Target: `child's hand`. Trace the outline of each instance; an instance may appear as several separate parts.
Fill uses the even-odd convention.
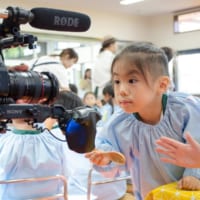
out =
[[[102,107],[103,106],[101,100],[97,99],[96,102],[96,104],[98,107]]]
[[[19,71],[24,72],[28,71],[29,67],[25,64],[21,63],[20,65],[16,65],[16,66],[9,67],[9,71]]]
[[[171,138],[163,137],[162,137],[158,140],[155,142],[160,146],[157,146],[156,151],[159,153],[165,155],[160,159],[164,162],[169,163],[180,166],[190,168],[196,168],[200,167],[200,159],[196,156],[200,154],[200,144],[192,138],[192,136],[188,133],[186,133],[186,137],[187,143],[185,144],[181,142],[175,140]]]
[[[121,153],[117,152],[106,152],[98,150],[95,150],[89,153],[86,153],[85,156],[86,158],[90,158],[89,159],[93,164],[101,166],[108,165],[111,161],[115,162],[119,164],[125,164],[125,158]]]
[[[177,185],[178,189],[191,190],[200,190],[200,181],[199,179],[192,176],[185,176],[187,177],[183,177],[180,181],[179,179],[178,186]]]

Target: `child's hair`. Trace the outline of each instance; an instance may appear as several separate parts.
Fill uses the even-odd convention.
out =
[[[168,62],[170,62],[172,58],[173,58],[175,53],[174,54],[174,50],[170,47],[164,46],[165,47],[161,47],[161,48],[164,52],[166,55],[168,59]]]
[[[144,77],[147,83],[148,83],[147,74],[148,73],[155,79],[159,77],[160,76],[168,76],[168,60],[163,50],[157,47],[153,44],[149,42],[136,42],[131,45],[123,49],[114,59],[111,68],[111,72],[113,75],[113,69],[117,61],[122,59],[126,60],[130,64],[136,67],[141,73]]]
[[[78,94],[78,86],[77,88],[76,84],[69,83],[69,86],[70,90],[76,94]]]
[[[109,84],[106,84],[105,88],[104,86],[102,93],[103,91],[103,95],[109,94],[113,99],[114,97],[114,92],[112,83],[107,83]]]
[[[84,100],[89,94],[90,94],[95,96],[96,99],[96,97],[94,93],[95,92],[89,91],[85,93],[83,97]]]
[[[94,92],[90,91],[86,92],[83,97],[83,103],[88,106],[96,106],[96,97],[95,95]],[[90,95],[94,96],[94,102],[85,102],[88,101],[88,100],[91,101],[91,99],[89,100],[88,97]],[[93,105],[89,105],[90,103],[92,103]],[[93,103],[94,103],[94,104]]]
[[[53,103],[56,104],[61,104],[64,108],[68,110],[78,107],[83,106],[83,103],[80,97],[73,92],[69,91],[60,91],[60,92],[55,102]]]
[[[111,105],[112,109],[112,114],[114,111],[114,105],[113,101],[114,95],[114,91],[112,83],[108,83],[103,89],[102,94],[103,92],[103,96],[104,95],[108,94],[111,98],[109,99],[107,103],[109,103]]]

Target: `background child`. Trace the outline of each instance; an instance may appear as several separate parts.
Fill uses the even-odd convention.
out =
[[[115,114],[101,132],[97,134],[96,149],[101,149],[86,154],[86,156],[93,163],[97,165],[108,165],[108,167],[99,167],[99,170],[105,171],[111,168],[113,164],[107,151],[117,151],[123,153],[126,158],[126,169],[130,171],[135,191],[134,193],[137,200],[143,200],[149,191],[157,187],[165,184],[179,180],[179,188],[196,190],[200,189],[199,185],[200,169],[189,169],[167,164],[160,161],[159,155],[155,150],[155,141],[162,136],[167,136],[182,142],[185,142],[185,132],[189,132],[200,142],[199,130],[200,126],[199,122],[200,116],[200,101],[199,99],[186,94],[172,92],[166,94],[170,81],[167,71],[167,60],[166,56],[162,50],[151,43],[145,42],[138,42],[124,49],[113,61],[111,70],[114,87],[115,97],[116,101],[123,110]]]
[[[67,178],[69,174],[69,170],[67,167],[68,159],[67,161],[68,156],[66,153],[66,144],[61,142],[57,140],[46,130],[42,132],[37,130],[30,125],[22,119],[13,119],[13,130],[6,133],[1,136],[0,145],[0,180],[20,179],[25,178],[34,178],[52,176],[63,175]],[[62,193],[63,185],[62,181],[56,180],[51,181],[33,182],[28,182],[12,184],[0,185],[0,199],[11,200],[11,199],[20,200],[25,199],[40,198],[46,196],[52,196],[59,193]],[[21,100],[19,100],[18,103],[26,103]]]
[[[108,83],[103,89],[103,97],[104,105],[100,107],[100,109],[99,110],[102,116],[102,118],[97,124],[98,127],[101,127],[105,125],[110,118],[112,114],[118,110],[119,108],[119,107],[116,103],[114,97],[114,92],[112,83]]]
[[[83,101],[84,105],[89,106],[93,108],[96,108],[98,111],[99,109],[102,105],[100,101],[98,100],[97,99],[94,93],[92,92],[87,92],[84,94]]]

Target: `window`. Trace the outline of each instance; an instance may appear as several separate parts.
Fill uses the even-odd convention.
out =
[[[174,18],[174,32],[177,33],[187,32],[191,31],[200,30],[200,10],[196,11],[194,11],[189,13],[179,14],[175,15]]]
[[[177,62],[177,90],[181,92],[184,92],[189,93],[195,95],[200,95],[200,58],[199,60],[200,54],[200,49],[193,49],[195,50],[190,50],[179,52],[178,51]]]

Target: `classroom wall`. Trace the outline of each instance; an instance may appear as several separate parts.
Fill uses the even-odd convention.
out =
[[[153,42],[160,46],[170,46],[177,50],[182,50],[198,48],[200,47],[200,31],[196,31],[176,34],[173,31],[173,15],[171,14],[169,15],[165,15],[155,16],[148,19],[149,37],[152,41]]]
[[[200,31],[189,32],[180,34],[175,34],[173,31],[173,14],[167,15],[163,15],[148,17],[133,16],[123,15],[118,15],[114,14],[110,15],[109,13],[96,13],[90,12],[89,16],[91,17],[91,25],[90,29],[86,32],[78,33],[64,32],[60,32],[41,30],[33,28],[28,25],[21,26],[23,30],[34,32],[39,32],[43,33],[63,35],[70,36],[75,36],[97,38],[101,38],[106,35],[110,34],[121,40],[128,40],[132,41],[137,40],[144,40],[151,41],[155,43],[160,46],[170,46],[177,50],[183,50],[187,49],[200,48]]]
[[[146,17],[131,16],[127,15],[112,14],[100,12],[95,12],[91,11],[90,10],[89,15],[87,11],[86,13],[90,16],[91,20],[91,25],[89,30],[85,32],[78,33],[72,32],[67,32],[40,30],[32,27],[26,24],[27,25],[22,25],[21,28],[24,31],[28,31],[42,33],[49,33],[61,35],[74,36],[85,37],[98,38],[100,39],[106,35],[112,35],[117,38],[121,40],[142,40],[146,39],[147,36],[146,31]]]
[[[151,41],[155,43],[160,46],[164,46],[165,45],[173,47],[174,49],[181,50],[188,49],[199,48],[200,44],[200,31],[191,32],[182,34],[174,34],[173,29],[173,14],[162,15],[156,16],[150,16],[146,17],[129,15],[125,14],[115,14],[106,12],[99,10],[94,11],[92,8],[84,9],[77,5],[77,7],[70,7],[62,8],[58,1],[53,8],[60,9],[65,9],[69,11],[74,11],[84,13],[90,16],[91,20],[91,28],[86,32],[79,33],[67,32],[57,32],[53,31],[41,30],[33,28],[28,25],[21,25],[21,30],[33,32],[37,32],[47,34],[53,34],[67,36],[76,36],[88,38],[101,38],[106,35],[110,34],[121,40],[133,41],[136,40],[146,40]],[[34,1],[7,0],[2,2],[1,8],[5,8],[10,5],[15,6],[20,6],[26,9],[30,9],[34,7],[44,7],[44,3],[45,2],[41,1],[41,5],[35,5]]]

